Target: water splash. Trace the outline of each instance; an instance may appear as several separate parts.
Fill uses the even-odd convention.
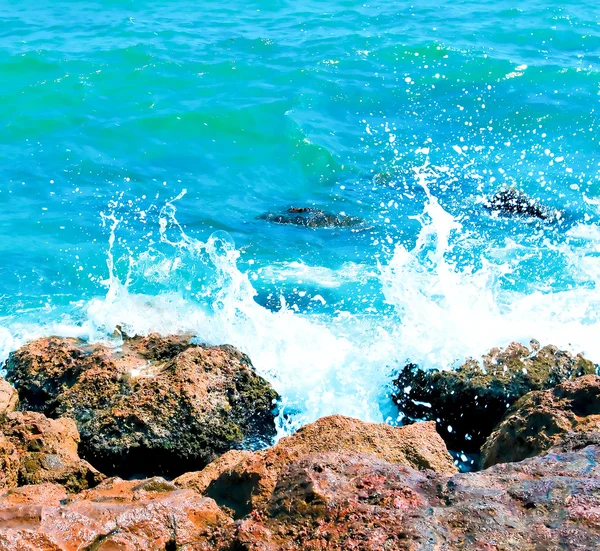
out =
[[[521,293],[506,289],[501,282],[514,271],[514,263],[489,260],[482,252],[480,259],[481,267],[476,270],[472,265],[461,266],[454,260],[458,255],[458,248],[469,238],[459,222],[447,212],[430,192],[429,183],[439,177],[434,169],[426,165],[415,170],[416,180],[427,195],[423,214],[417,218],[422,227],[413,250],[397,245],[390,263],[381,268],[381,280],[386,301],[394,306],[399,315],[397,336],[408,359],[425,367],[451,368],[470,356],[477,357],[494,347],[517,341],[527,344],[531,338],[586,354],[595,361],[600,361],[600,345],[594,336],[600,329],[597,313],[600,302],[597,284],[600,268],[597,256],[588,256],[598,251],[600,236],[588,226],[571,229],[571,237],[587,237],[590,241],[587,247],[573,247],[568,241],[559,246],[546,239],[542,246],[567,258],[574,272],[591,285],[558,292],[541,292]],[[508,238],[503,249],[483,251],[489,256],[507,260],[519,248]]]
[[[125,230],[126,215],[117,212],[116,202],[101,217],[108,233],[106,294],[76,305],[74,310],[43,325],[14,324],[0,330],[0,351],[5,355],[27,340],[50,334],[81,337],[94,341],[104,340],[119,345],[111,335],[118,324],[131,334],[191,332],[207,344],[231,343],[249,355],[258,372],[269,380],[281,395],[279,430],[281,436],[323,415],[340,413],[372,421],[395,421],[399,417],[388,397],[393,372],[410,360],[426,368],[451,368],[470,356],[477,357],[492,348],[516,340],[527,343],[531,337],[585,354],[600,362],[600,344],[596,344],[599,325],[600,298],[598,291],[600,229],[584,224],[573,227],[563,245],[547,241],[544,247],[568,260],[574,274],[583,284],[562,292],[519,292],[506,288],[503,281],[511,276],[523,257],[523,245],[507,239],[503,247],[482,248],[477,266],[459,261],[463,249],[474,246],[478,239],[445,209],[431,190],[440,175],[436,168],[426,164],[414,170],[415,182],[424,192],[424,210],[414,218],[420,226],[413,248],[397,242],[390,260],[381,260],[378,266],[355,266],[336,279],[359,287],[379,282],[381,297],[392,307],[386,310],[369,303],[359,315],[339,308],[334,315],[298,312],[281,295],[278,310],[268,309],[257,303],[256,272],[244,272],[239,268],[240,252],[227,232],[216,232],[204,241],[187,234],[177,218],[177,203],[185,198],[185,190],[153,211],[159,237],[156,242],[149,238],[144,248],[130,246],[118,233]],[[322,274],[322,266],[309,269]]]

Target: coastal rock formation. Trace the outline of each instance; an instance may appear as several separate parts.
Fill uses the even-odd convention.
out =
[[[273,409],[278,396],[268,383],[255,373],[249,358],[231,346],[210,347],[190,344],[189,338],[151,336],[126,339],[120,352],[100,345],[91,346],[74,339],[51,338],[34,341],[11,355],[6,365],[7,377],[18,389],[22,408],[39,411],[53,418],[70,417],[76,421],[81,437],[80,454],[105,473],[126,476],[135,474],[175,476],[208,463],[218,455],[249,440],[268,442],[275,432]]]
[[[0,488],[12,488],[17,486],[31,484],[54,483],[63,485],[68,492],[77,492],[97,484],[105,477],[88,463],[79,458],[78,453],[79,434],[73,420],[66,418],[52,420],[39,413],[29,412],[12,412],[0,419]]]
[[[173,481],[178,487],[191,488],[204,493],[229,510],[237,517],[242,517],[265,504],[273,492],[280,474],[291,463],[304,455],[335,452],[342,452],[372,455],[388,462],[451,475],[457,471],[443,441],[437,433],[433,422],[421,423],[397,428],[382,424],[366,423],[356,419],[335,415],[322,418],[302,428],[293,435],[283,439],[267,450],[256,452],[231,451],[217,459],[202,471],[197,473],[187,473]]]
[[[245,519],[238,527],[236,538],[249,551],[284,549],[385,550],[470,549],[595,549],[600,535],[600,448],[591,447],[563,455],[551,454],[516,464],[502,465],[483,472],[459,474],[449,477],[429,472],[420,472],[369,456],[330,453],[303,457],[289,466],[279,479],[274,494],[265,509],[266,517]]]
[[[556,220],[561,217],[559,212],[541,204],[538,200],[532,198],[523,192],[513,187],[507,187],[500,190],[489,198],[484,200],[483,205],[489,210],[505,216],[524,216],[536,218],[543,220]]]
[[[31,550],[58,551],[84,550],[105,551],[163,551],[167,550],[206,551],[225,548],[221,532],[226,533],[233,523],[212,500],[203,497],[190,490],[179,490],[163,479],[155,478],[142,481],[125,481],[118,479],[109,479],[96,488],[68,498],[61,486],[52,485],[29,486],[12,491],[0,498],[0,551]]]
[[[485,468],[495,464],[521,460],[538,455],[551,448],[572,450],[580,448],[591,443],[600,443],[600,378],[594,374],[563,383],[550,390],[531,392],[519,400],[509,411],[482,447],[481,466]]]
[[[160,478],[137,481],[107,480],[96,488],[68,497],[61,486],[27,486],[0,496],[0,551],[27,549],[54,551],[85,549],[98,551],[177,550],[255,551],[356,550],[372,551],[448,549],[505,549],[596,550],[600,535],[600,447],[591,446],[570,453],[553,453],[520,462],[496,466],[481,472],[450,475],[414,469],[370,455],[331,452],[300,456],[279,473],[272,495],[260,508],[236,522],[211,500],[190,489],[180,489]]]
[[[531,391],[551,388],[561,382],[596,372],[596,365],[579,355],[574,356],[551,345],[538,350],[538,345],[534,342],[531,350],[518,343],[512,343],[504,349],[495,348],[482,358],[481,363],[470,358],[456,370],[439,371],[435,370],[425,371],[413,365],[406,366],[394,381],[395,390],[393,398],[401,411],[411,419],[437,420],[440,433],[451,449],[469,452],[477,452],[509,407],[522,396]]]
[[[336,214],[310,207],[291,207],[283,212],[277,213],[266,213],[259,216],[259,219],[279,224],[290,225],[312,228],[359,228],[364,225],[364,221],[359,218],[340,213]]]
[[[15,410],[18,404],[18,395],[16,390],[6,381],[0,376],[0,416],[4,415],[10,412]]]

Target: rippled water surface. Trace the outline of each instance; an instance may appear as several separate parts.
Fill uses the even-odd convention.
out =
[[[518,10],[502,1],[486,5],[473,1],[369,2],[200,2],[66,1],[0,2],[0,259],[0,356],[4,357],[27,339],[51,333],[105,340],[119,323],[132,332],[189,330],[209,343],[229,342],[243,349],[282,395],[285,418],[293,426],[335,411],[373,420],[398,417],[386,396],[393,371],[409,360],[426,367],[453,367],[464,358],[516,339],[526,343],[532,337],[582,352],[599,363],[600,268],[598,102],[600,90],[600,5],[526,0]],[[315,208],[363,220],[354,228],[310,228],[275,224],[258,217],[293,207]],[[523,191],[555,214],[549,221],[490,213],[483,202],[506,185]]]

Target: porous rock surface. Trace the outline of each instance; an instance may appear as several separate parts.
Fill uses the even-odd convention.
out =
[[[0,498],[0,551],[137,551],[141,550],[154,551],[206,551],[225,548],[221,532],[225,532],[233,523],[213,501],[189,490],[179,490],[160,477],[139,481],[124,481],[117,478],[107,480],[97,487],[74,496],[68,497],[61,486],[51,485],[28,486],[11,491]]]
[[[481,448],[481,464],[483,468],[496,464],[520,460],[538,455],[552,448],[567,450],[574,450],[593,443],[600,444],[600,377],[593,374],[560,384],[551,390],[531,392],[520,399],[508,412]]]
[[[437,433],[433,422],[419,423],[398,428],[383,424],[367,423],[360,420],[339,415],[334,415],[322,418],[302,428],[294,434],[281,440],[274,446],[266,450],[253,453],[245,451],[230,451],[209,465],[201,472],[184,474],[173,481],[177,486],[195,489],[213,498],[221,505],[229,509],[235,516],[240,517],[261,506],[270,498],[280,473],[292,462],[304,455],[335,452],[345,452],[371,455],[391,463],[448,474],[456,473],[457,469],[443,441]]]
[[[481,362],[470,359],[456,370],[434,370],[424,371],[413,365],[406,366],[394,381],[395,390],[393,398],[401,411],[411,419],[437,420],[438,430],[451,449],[472,452],[477,452],[509,407],[522,396],[531,391],[551,388],[564,381],[596,372],[596,366],[581,355],[574,356],[551,345],[538,349],[535,343],[531,350],[519,343],[512,343],[504,349],[496,348],[481,358]]]
[[[16,390],[6,381],[0,376],[0,417],[10,412],[15,410],[18,404],[18,395]]]
[[[20,408],[38,411],[52,418],[70,417],[75,420],[81,436],[80,454],[103,472],[123,476],[136,474],[174,476],[208,463],[218,455],[238,446],[248,439],[268,441],[275,431],[273,409],[278,396],[269,384],[256,373],[248,357],[231,346],[204,346],[191,344],[188,336],[163,337],[154,335],[126,339],[121,350],[98,345],[88,345],[76,339],[46,338],[29,343],[9,357],[6,367],[8,380],[19,390]]]
[[[68,492],[76,492],[95,485],[105,478],[95,468],[78,456],[79,435],[74,420],[66,418],[52,420],[39,413],[31,412],[11,412],[0,419],[0,488],[13,488],[21,485],[51,483],[62,484]]]
[[[590,446],[573,452],[553,453],[521,462],[499,465],[481,472],[450,475],[418,470],[368,454],[328,452],[300,456],[279,473],[272,493],[264,504],[236,522],[212,501],[191,489],[180,489],[160,478],[138,481],[107,480],[96,488],[69,498],[58,486],[31,486],[12,491],[0,497],[0,551],[34,550],[59,551],[91,550],[100,551],[169,550],[266,551],[327,551],[452,550],[596,550],[600,535],[600,447]]]

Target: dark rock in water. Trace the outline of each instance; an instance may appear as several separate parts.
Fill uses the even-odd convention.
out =
[[[393,398],[400,410],[411,419],[438,420],[438,430],[451,449],[459,451],[478,452],[480,447],[512,404],[525,394],[533,390],[548,389],[566,380],[589,374],[595,374],[596,366],[580,355],[574,356],[553,346],[547,346],[533,353],[526,347],[518,343],[512,343],[503,350],[495,348],[482,358],[482,364],[470,358],[459,369],[443,371],[434,370],[424,371],[413,365],[405,366],[393,383],[396,388]]]
[[[52,420],[39,413],[31,412],[10,412],[0,420],[0,488],[13,488],[21,485],[50,483],[61,484],[68,492],[79,492],[100,483],[105,477],[87,462],[81,459],[78,454],[79,435],[74,420],[66,418]]]
[[[51,338],[34,341],[11,355],[6,366],[8,378],[18,390],[22,408],[40,411],[51,417],[72,417],[77,424],[81,437],[81,455],[104,472],[130,476],[138,473],[174,476],[204,466],[218,455],[239,446],[247,437],[267,442],[275,433],[273,408],[278,396],[269,384],[255,373],[249,358],[231,346],[193,346],[186,337],[165,337],[151,335],[145,338],[136,337],[125,340],[121,351],[97,345],[90,346],[74,339]]]
[[[360,228],[364,226],[364,221],[359,218],[350,216],[343,214],[334,214],[310,207],[290,207],[283,213],[265,213],[257,218],[278,224],[291,225],[313,228]]]
[[[507,187],[499,191],[490,198],[485,200],[483,204],[489,210],[506,216],[517,215],[532,217],[544,220],[560,219],[560,212],[540,204],[537,200],[530,197],[521,191],[511,187]]]
[[[589,375],[563,383],[550,390],[531,392],[520,399],[508,412],[482,447],[481,464],[483,468],[500,463],[520,460],[538,455],[552,448],[572,450],[581,448],[589,444],[600,442],[600,376]]]

